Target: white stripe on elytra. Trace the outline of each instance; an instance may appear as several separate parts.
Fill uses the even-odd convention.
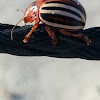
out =
[[[41,18],[43,17],[40,16],[41,21],[46,24],[50,26],[56,27],[59,28],[72,29],[79,30],[77,29],[81,29],[85,26],[74,26],[64,25],[56,23],[49,22]]]
[[[72,6],[63,4],[55,3],[51,3],[49,4],[42,4],[44,5],[40,8],[45,7],[59,7],[71,10],[79,14],[83,20],[84,23],[85,21],[85,17],[81,11],[76,8]]]
[[[77,16],[71,13],[63,11],[57,10],[41,10],[40,13],[47,14],[56,14],[63,15],[64,16],[73,18],[79,21],[82,21],[80,20],[82,19]]]

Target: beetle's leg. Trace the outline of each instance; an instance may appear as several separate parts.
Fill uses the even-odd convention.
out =
[[[65,29],[60,29],[60,28],[57,30],[65,35],[76,37],[82,38],[85,42],[86,40],[86,42],[88,46],[91,42],[91,40],[89,40],[87,36],[84,36],[84,35],[80,33],[81,34],[73,34],[70,32],[69,32]]]
[[[82,38],[85,42],[86,40],[86,42],[88,46],[91,42],[91,40],[89,40],[87,36],[85,36],[82,34],[72,34],[71,36]]]
[[[30,32],[26,35],[24,40],[22,41],[25,43],[27,43],[29,38],[32,33],[38,26],[40,21],[39,16],[39,9],[40,5],[38,8],[38,10],[36,14],[36,18],[35,21],[36,19],[35,24],[32,28]],[[40,0],[41,1],[37,0],[36,2],[36,6],[39,2],[40,4],[41,6],[42,1]]]
[[[36,20],[35,24],[32,28],[30,32],[26,35],[24,40],[22,41],[25,43],[27,43],[29,38],[32,33],[38,26],[40,21]]]
[[[57,38],[56,40],[54,32],[50,30],[49,26],[45,25],[45,28],[47,32],[52,39],[52,43],[55,48],[55,46],[57,42]]]

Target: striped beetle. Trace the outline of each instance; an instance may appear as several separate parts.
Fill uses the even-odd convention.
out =
[[[25,26],[28,22],[33,23],[31,22],[35,21],[35,25],[34,25],[29,33],[25,36],[24,43],[27,43],[28,40],[33,31],[38,27],[40,21],[41,21],[45,24],[45,28],[47,32],[52,39],[52,42],[55,47],[56,41],[57,43],[55,35],[53,31],[51,31],[50,26],[54,27],[55,28],[61,33],[68,36],[72,36],[82,38],[85,42],[86,40],[86,42],[88,46],[91,42],[87,37],[80,33],[78,34],[74,34],[71,32],[76,31],[83,29],[85,25],[86,21],[86,13],[82,5],[79,1],[75,0],[36,0],[36,1],[30,4],[27,8],[24,13],[24,15],[23,19],[20,20],[13,28],[11,32],[11,39],[13,39],[12,36],[13,31],[16,25],[23,20],[25,24]]]

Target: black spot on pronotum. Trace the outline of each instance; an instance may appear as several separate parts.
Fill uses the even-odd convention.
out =
[[[32,15],[31,18],[32,20]]]
[[[36,15],[36,13],[34,12],[35,17]]]

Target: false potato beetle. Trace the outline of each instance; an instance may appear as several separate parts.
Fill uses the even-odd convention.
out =
[[[74,34],[71,32],[76,31],[83,29],[85,25],[86,19],[86,13],[82,5],[79,1],[75,0],[36,0],[36,1],[30,4],[27,8],[24,13],[24,15],[23,19],[20,20],[13,28],[11,32],[11,39],[13,39],[12,34],[15,27],[19,22],[24,21],[25,25],[25,27],[28,22],[33,23],[31,22],[35,21],[35,25],[34,25],[29,33],[25,36],[24,43],[27,43],[29,38],[32,33],[38,26],[40,21],[44,23],[45,24],[45,28],[47,32],[52,39],[52,42],[55,47],[56,41],[57,43],[55,35],[53,31],[51,31],[50,26],[51,26],[55,28],[61,33],[65,35],[77,37],[82,38],[85,42],[86,40],[86,42],[88,46],[91,42],[87,37],[80,33],[81,34]]]

